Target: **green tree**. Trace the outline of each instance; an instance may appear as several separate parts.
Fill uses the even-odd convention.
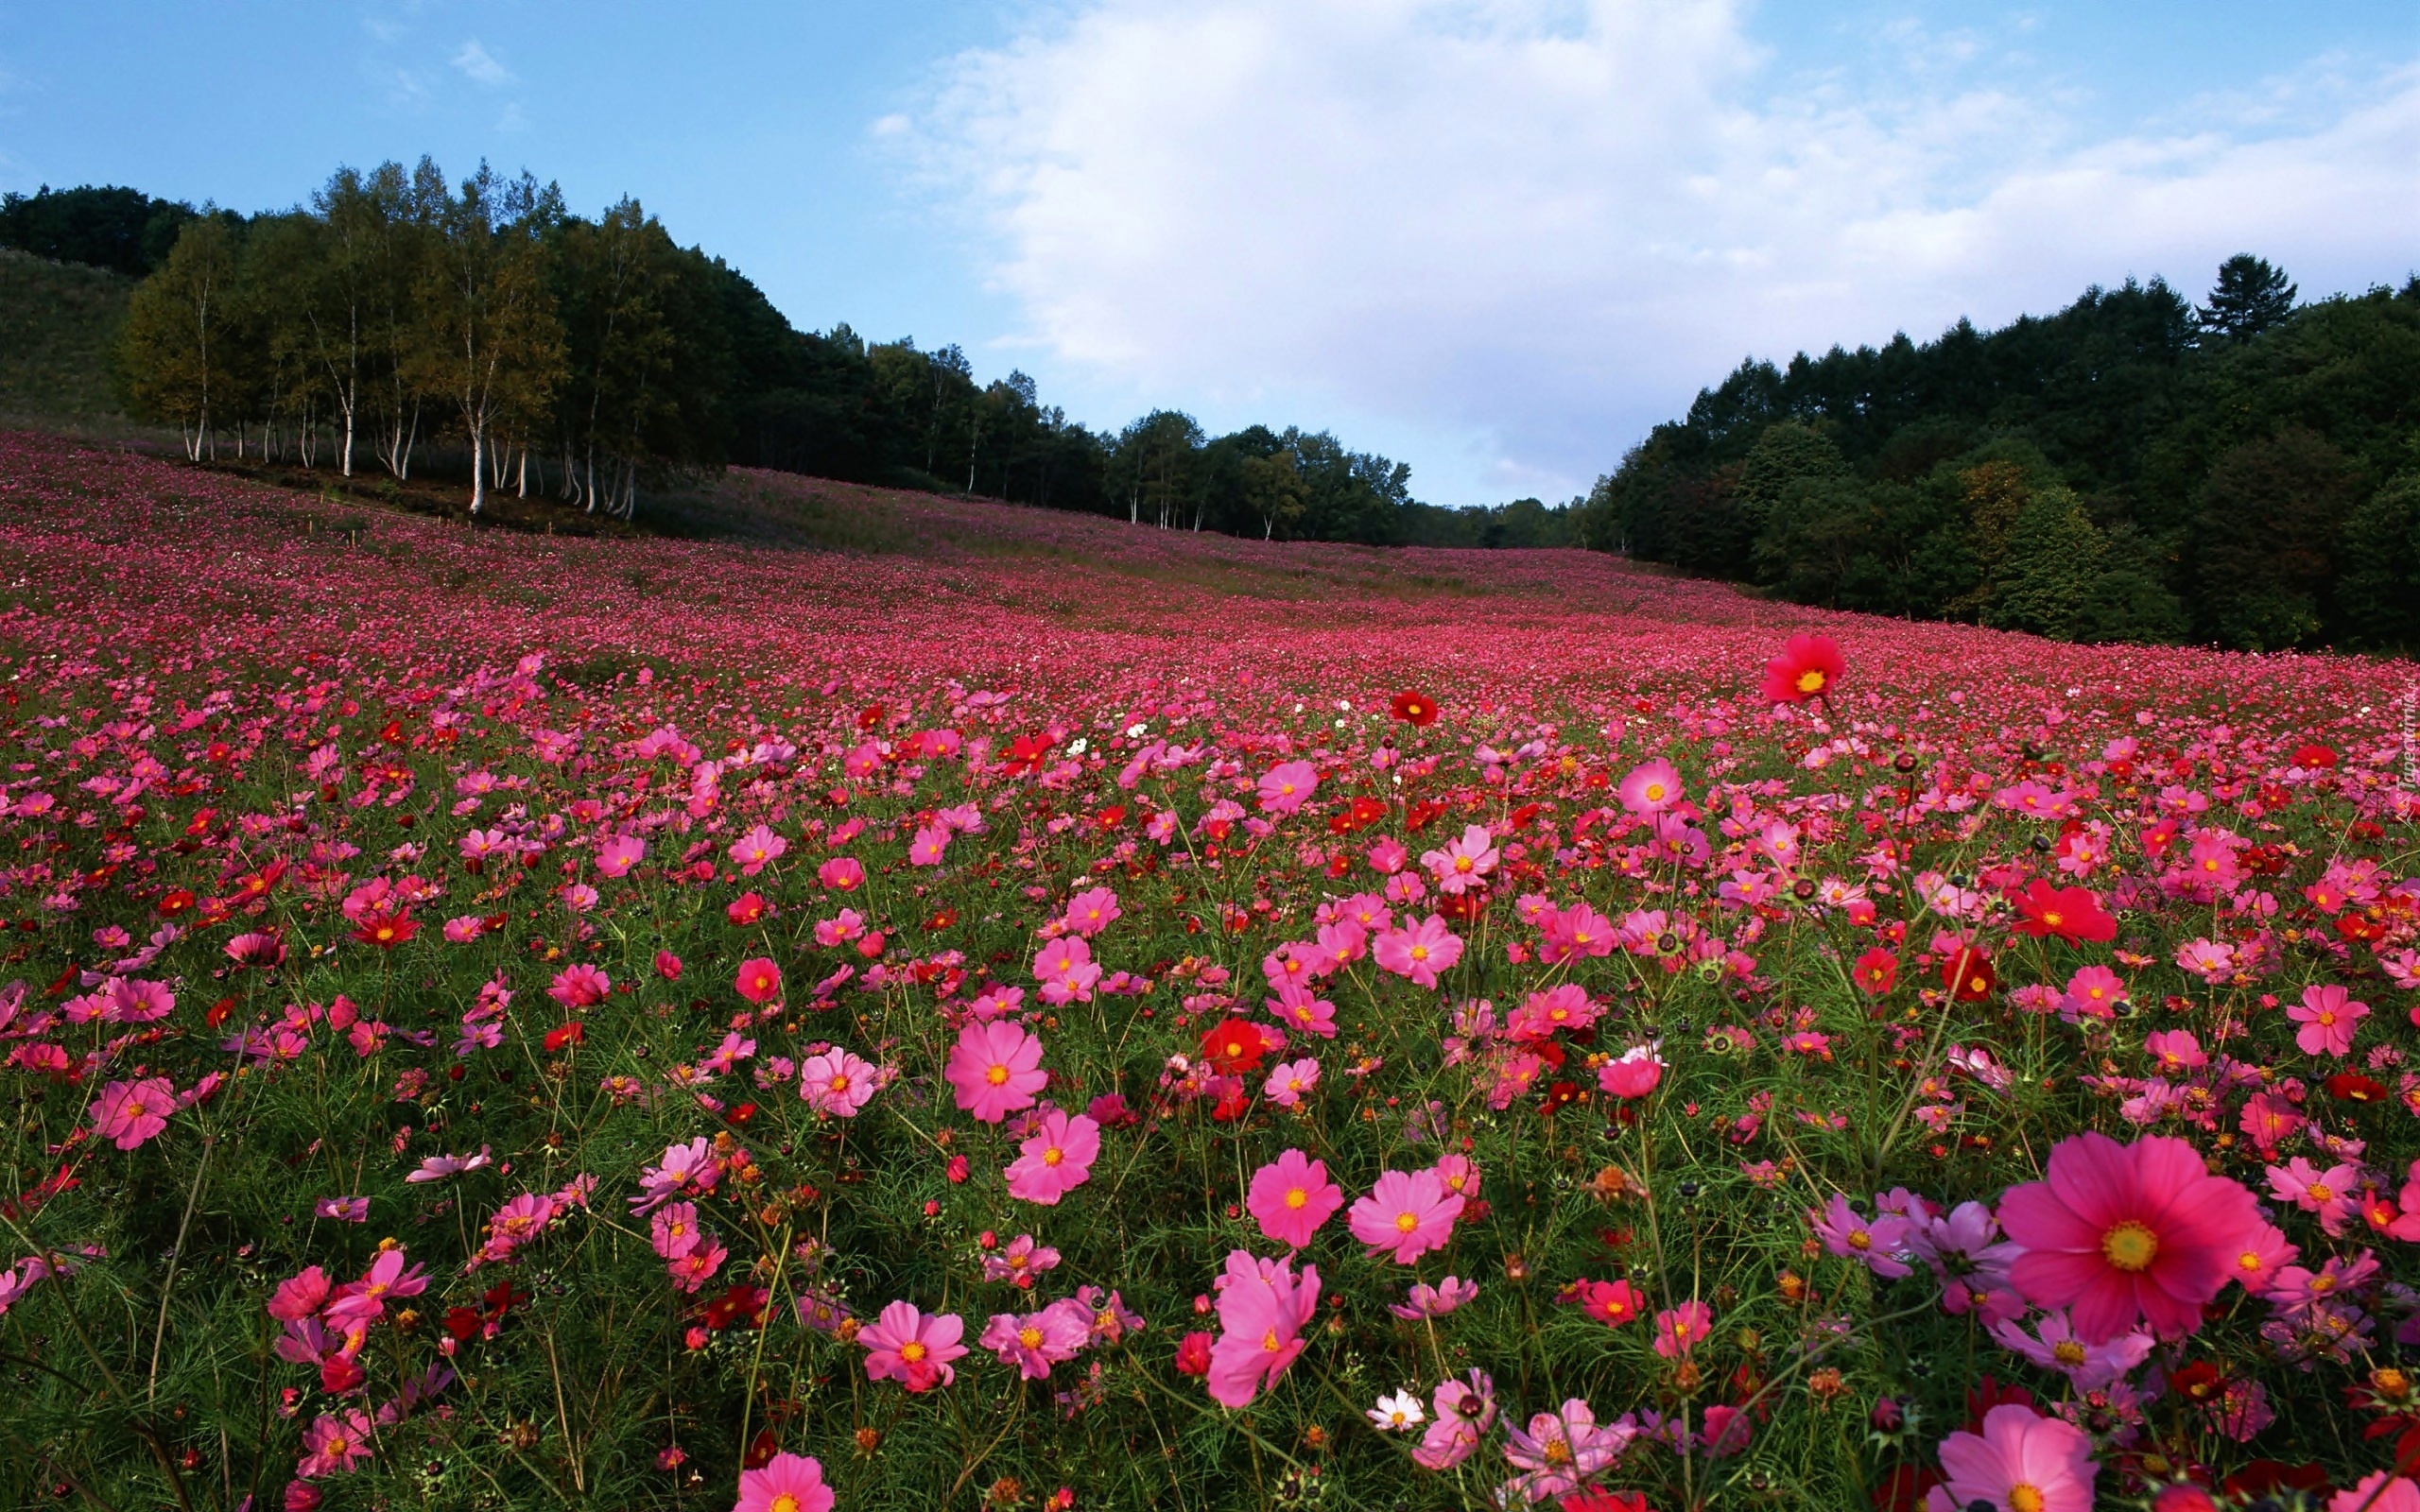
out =
[[[2193,561],[2197,629],[2228,645],[2249,649],[2275,649],[2314,642],[2325,621],[2336,536],[2359,491],[2356,472],[2338,449],[2313,432],[2297,427],[2232,448],[2216,461],[2196,495]]]
[[[2337,587],[2338,601],[2350,630],[2347,640],[2359,648],[2420,652],[2420,471],[2406,471],[2392,478],[2348,514],[2339,542],[2346,565]]]
[[[2283,270],[2250,253],[2238,253],[2221,264],[2208,303],[2198,311],[2199,325],[2205,335],[2221,341],[2245,341],[2283,322],[2292,312],[2297,290]]]
[[[223,407],[232,395],[229,344],[232,331],[236,261],[235,232],[224,218],[207,215],[187,224],[161,268],[134,290],[120,336],[119,358],[135,412],[177,425],[190,460],[215,454],[215,404]]]
[[[2077,640],[2090,614],[2101,575],[2107,543],[2069,489],[2054,486],[2032,490],[2008,528],[1996,564],[1996,578],[1981,614],[1982,623],[1996,627],[2025,630],[2060,640]]]
[[[1309,484],[1303,475],[1298,455],[1289,449],[1282,449],[1268,456],[1245,456],[1240,463],[1244,504],[1262,524],[1264,541],[1271,538],[1279,529],[1290,529],[1307,510],[1310,497]]]
[[[544,232],[559,209],[559,197],[526,175],[516,180],[503,180],[483,163],[445,206],[424,284],[425,331],[413,363],[423,389],[440,395],[457,415],[473,461],[471,513],[478,516],[485,504],[488,441],[500,416],[536,414],[559,380],[563,342],[544,268]]]

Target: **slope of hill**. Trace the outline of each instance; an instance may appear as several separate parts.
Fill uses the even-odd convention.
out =
[[[0,417],[122,421],[125,417],[110,382],[109,352],[134,281],[105,269],[49,261],[0,248]]]

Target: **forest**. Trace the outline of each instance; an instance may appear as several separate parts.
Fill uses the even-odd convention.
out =
[[[1569,544],[1578,511],[1528,499],[1491,509],[1443,509],[1412,499],[1407,465],[1351,448],[1327,432],[1257,425],[1214,438],[1187,414],[1158,410],[1113,432],[1072,421],[1021,372],[981,384],[959,347],[869,341],[843,323],[822,333],[798,331],[737,268],[675,240],[632,198],[588,219],[568,211],[557,187],[481,169],[455,183],[427,160],[336,172],[302,209],[247,216],[103,186],[9,196],[0,205],[0,246],[141,277],[117,342],[115,372],[131,413],[178,430],[190,458],[256,455],[405,478],[432,466],[464,481],[475,514],[492,490],[630,517],[645,485],[731,464],[973,495],[1177,528],[1272,539],[1474,546]]]
[[[1590,494],[1582,529],[1587,544],[1703,575],[1754,584],[1793,601],[1921,619],[1960,620],[2073,641],[2199,642],[2252,650],[2317,646],[2406,652],[2420,644],[2420,281],[2299,304],[2287,273],[2246,253],[2227,260],[2200,307],[2160,280],[2089,290],[2064,310],[1986,333],[1962,320],[1936,340],[1795,356],[1785,368],[1752,359],[1697,398],[1685,418],[1656,426]]]

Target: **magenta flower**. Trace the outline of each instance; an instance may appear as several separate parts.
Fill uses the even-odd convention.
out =
[[[760,822],[730,847],[729,855],[744,876],[755,877],[764,867],[780,858],[787,850],[787,841]]]
[[[303,1433],[303,1455],[296,1472],[308,1480],[335,1473],[352,1473],[372,1451],[372,1427],[367,1415],[359,1409],[348,1409],[341,1418],[322,1412]]]
[[[176,1105],[173,1083],[166,1077],[151,1077],[137,1081],[115,1080],[105,1087],[90,1110],[97,1137],[112,1140],[120,1150],[133,1150],[163,1132]]]
[[[1315,1314],[1321,1284],[1316,1268],[1305,1265],[1298,1279],[1285,1262],[1261,1263],[1243,1250],[1231,1252],[1217,1307],[1223,1332],[1212,1348],[1206,1386],[1212,1399],[1231,1408],[1248,1405],[1261,1388],[1270,1385],[1305,1347],[1300,1333]]]
[[[2361,1172],[2358,1166],[2341,1162],[2323,1172],[2298,1155],[2283,1167],[2272,1165],[2266,1171],[2271,1194],[2280,1201],[2291,1203],[2318,1218],[2325,1231],[2332,1237],[2341,1237],[2348,1219],[2360,1210]]]
[[[837,1497],[825,1484],[819,1460],[781,1452],[759,1469],[742,1469],[739,1491],[733,1512],[831,1512]]]
[[[587,963],[578,963],[558,973],[548,988],[548,995],[567,1009],[576,1010],[600,1004],[611,991],[611,980],[604,971]]]
[[[667,1272],[675,1286],[683,1293],[695,1294],[716,1274],[728,1255],[727,1247],[710,1236],[702,1236],[700,1243],[678,1257],[667,1261]]]
[[[1277,766],[1261,778],[1258,784],[1258,801],[1262,812],[1288,815],[1295,813],[1315,789],[1318,782],[1317,770],[1308,762],[1289,762]]]
[[[994,1021],[969,1024],[963,1028],[949,1056],[943,1074],[954,1087],[957,1106],[981,1122],[997,1124],[1011,1112],[1031,1107],[1049,1077],[1040,1067],[1044,1048],[1040,1040],[1020,1025]]]
[[[2147,1318],[2161,1337],[2182,1337],[2199,1329],[2202,1309],[2231,1279],[2236,1254],[2261,1225],[2253,1194],[2237,1181],[2208,1175],[2199,1151],[2185,1140],[2153,1136],[2125,1147],[2096,1132],[2064,1140],[2052,1149],[2046,1180],[2014,1187],[2002,1197],[1998,1219],[2009,1239],[2023,1249],[2009,1272],[2014,1288],[2039,1307],[2071,1307],[2078,1337],[2088,1343],[2108,1343]]]
[[[1683,793],[1679,774],[1669,762],[1658,758],[1634,768],[1622,781],[1617,789],[1618,800],[1633,814],[1644,816],[1663,814],[1682,800]]]
[[[1498,866],[1499,854],[1487,829],[1481,826],[1468,825],[1461,837],[1448,843],[1445,847],[1424,853],[1420,861],[1437,879],[1441,892],[1457,896],[1481,884]]]
[[[1280,1064],[1269,1075],[1263,1089],[1264,1094],[1279,1106],[1291,1108],[1299,1105],[1304,1094],[1315,1087],[1320,1077],[1320,1066],[1316,1058],[1305,1057],[1293,1061]]]
[[[777,963],[769,958],[755,957],[742,962],[737,971],[735,983],[736,992],[748,1003],[758,1005],[769,1003],[780,996],[782,988],[782,974]]]
[[[1070,1115],[1054,1108],[1044,1114],[1039,1130],[1020,1143],[1020,1158],[1007,1168],[1008,1190],[1012,1197],[1044,1205],[1056,1205],[1065,1193],[1084,1183],[1100,1150],[1099,1125],[1083,1114]]]
[[[1526,1431],[1508,1427],[1505,1457],[1515,1469],[1526,1472],[1513,1483],[1531,1503],[1576,1490],[1582,1483],[1612,1465],[1638,1432],[1630,1420],[1599,1428],[1587,1401],[1576,1398],[1565,1400],[1559,1412],[1535,1414]]]
[[[875,1322],[861,1328],[856,1340],[870,1350],[865,1366],[870,1380],[896,1379],[909,1391],[918,1393],[954,1382],[953,1362],[969,1352],[959,1342],[963,1330],[963,1320],[956,1314],[925,1315],[907,1301],[894,1301],[884,1308]]]
[[[1836,1194],[1825,1210],[1807,1212],[1808,1221],[1831,1254],[1863,1263],[1875,1275],[1892,1280],[1911,1274],[1911,1267],[1905,1262],[1911,1221],[1901,1214],[1884,1212],[1869,1222],[1857,1212],[1844,1194]]]
[[[798,1068],[800,1094],[816,1111],[829,1117],[851,1118],[871,1099],[876,1089],[877,1070],[873,1065],[846,1051],[836,1048],[803,1061]]]
[[[1340,1189],[1329,1180],[1323,1162],[1306,1158],[1302,1150],[1288,1148],[1274,1161],[1258,1169],[1251,1180],[1246,1208],[1271,1240],[1296,1249],[1306,1246],[1312,1233],[1343,1204]]]
[[[1053,1364],[1072,1359],[1090,1340],[1090,1315],[1084,1308],[1063,1300],[1036,1313],[1020,1315],[1008,1314],[994,1314],[978,1341],[983,1348],[994,1350],[1003,1364],[1016,1366],[1024,1380],[1047,1378]]]
[[[1398,1317],[1411,1320],[1446,1315],[1476,1297],[1479,1289],[1477,1281],[1466,1281],[1449,1275],[1434,1287],[1425,1282],[1415,1282],[1409,1288],[1405,1303],[1390,1304],[1389,1311]]]
[[[2065,1373],[2079,1393],[2103,1391],[2147,1359],[2155,1342],[2149,1333],[2132,1331],[2105,1343],[2087,1344],[2074,1336],[2070,1319],[2062,1309],[2045,1314],[2031,1334],[2015,1320],[2005,1320],[1992,1327],[1992,1334],[2006,1348],[2021,1355],[2037,1366]]]
[[[1462,941],[1449,931],[1443,919],[1433,914],[1410,929],[1391,929],[1380,934],[1373,944],[1373,957],[1382,970],[1407,977],[1422,988],[1434,988],[1438,984],[1438,973],[1454,966],[1462,955]]]
[[[1688,1354],[1696,1344],[1710,1334],[1714,1315],[1709,1306],[1703,1301],[1694,1299],[1657,1313],[1655,1316],[1656,1333],[1653,1348],[1658,1356],[1676,1358]]]
[[[1985,1414],[1980,1435],[1962,1431],[1951,1433],[1940,1449],[1945,1482],[1927,1494],[1927,1512],[1957,1512],[1979,1501],[1996,1508],[2024,1508],[2028,1512],[2091,1512],[2098,1465],[2092,1460],[2090,1441],[2082,1431],[2059,1418],[2040,1417],[2027,1405],[2002,1404]]]
[[[2307,1054],[2342,1057],[2350,1052],[2360,1021],[2371,1012],[2367,1005],[2352,1000],[2346,988],[2333,984],[2313,984],[2307,987],[2300,1001],[2287,1007],[2288,1018],[2302,1025],[2296,1036],[2296,1043]]]
[[[1492,1377],[1475,1368],[1462,1380],[1446,1380],[1432,1394],[1433,1418],[1413,1456],[1415,1464],[1431,1470],[1443,1470],[1458,1465],[1474,1451],[1495,1421],[1495,1408]]]
[[[1443,1246],[1450,1237],[1453,1223],[1462,1211],[1466,1200],[1461,1194],[1449,1192],[1443,1177],[1433,1169],[1408,1174],[1387,1170],[1378,1179],[1372,1194],[1356,1202],[1347,1217],[1351,1232],[1367,1246],[1372,1256],[1391,1249],[1397,1263],[1410,1264],[1422,1255]]]
[[[399,1247],[381,1251],[362,1280],[340,1289],[335,1298],[326,1306],[325,1314],[330,1323],[341,1328],[376,1321],[384,1314],[386,1303],[422,1294],[427,1286],[424,1267],[407,1267],[406,1252]]]
[[[660,1257],[669,1262],[682,1260],[698,1247],[702,1236],[695,1205],[687,1202],[674,1202],[656,1210],[652,1217],[650,1236],[653,1248]]]
[[[1633,1046],[1621,1056],[1605,1063],[1599,1071],[1599,1086],[1609,1095],[1624,1099],[1645,1097],[1658,1086],[1666,1067],[1655,1045]]]
[[[668,1145],[660,1165],[644,1168],[640,1175],[641,1194],[629,1200],[634,1212],[647,1212],[678,1195],[707,1193],[717,1186],[720,1172],[708,1141],[701,1137],[693,1139],[684,1145]]]
[[[628,874],[646,855],[645,840],[635,835],[615,835],[600,844],[596,854],[596,870],[608,878],[619,878]]]

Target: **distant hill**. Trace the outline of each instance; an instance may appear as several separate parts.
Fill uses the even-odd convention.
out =
[[[95,266],[55,262],[0,248],[0,415],[25,419],[124,420],[124,412],[112,390],[109,354],[136,280]]]

